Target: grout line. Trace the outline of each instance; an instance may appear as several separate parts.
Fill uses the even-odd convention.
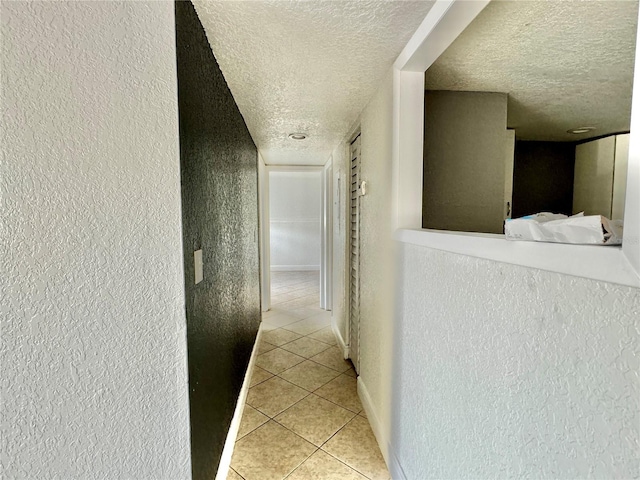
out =
[[[271,374],[271,377],[269,377],[249,387],[249,390],[254,387],[259,385],[269,380],[275,376],[277,375],[272,373],[266,370],[261,367],[258,368],[260,368],[270,374]],[[246,405],[246,402],[245,403]]]
[[[310,443],[319,450],[324,445],[354,419],[359,414],[353,414],[352,410],[344,409],[353,415],[348,421],[333,434],[325,441],[320,446],[316,446],[312,441],[306,439],[296,432],[285,425],[281,423],[274,418],[270,418],[279,425],[293,433],[307,442]],[[299,403],[303,400],[309,397],[312,393],[308,395],[299,401],[289,407],[278,415],[282,414]]]
[[[246,433],[241,437],[236,438],[236,445],[239,441],[255,431],[259,428],[265,425],[271,418],[269,417],[265,414],[254,407],[250,405],[245,401],[245,403],[244,408],[249,407],[268,418],[268,420],[250,430],[250,431]],[[244,417],[244,412],[243,414],[243,419]],[[241,420],[241,425],[242,423],[242,418]]]
[[[316,393],[319,390],[325,386],[333,381],[340,376],[345,374],[340,374],[335,377],[327,382],[316,389],[312,391],[310,391],[305,388],[295,384],[289,381],[282,377],[278,374],[273,375],[276,376],[306,391],[310,394],[314,394],[320,398],[329,402],[351,413],[354,413],[354,417],[358,415],[365,410],[362,407],[358,412],[354,412],[354,411],[344,406],[339,404],[332,400],[324,397]],[[348,378],[353,378],[352,376]]]
[[[285,480],[291,476],[299,467],[303,464],[313,455],[319,450],[321,449],[317,448],[316,449],[300,463],[293,468],[284,478],[283,476],[283,480]],[[306,441],[310,444],[311,442]],[[312,446],[313,444],[315,448],[315,446],[313,443]]]
[[[364,473],[353,466],[348,464],[337,457],[331,453],[327,451],[322,448],[324,446],[334,437],[350,424],[358,415],[357,413],[352,419],[347,422],[344,426],[329,439],[325,442],[324,442],[320,448],[324,452],[353,470],[362,475],[366,478],[371,480],[371,477],[370,477]]]
[[[365,478],[369,480],[373,480],[369,476],[359,470],[348,464],[343,461],[339,458],[327,451],[321,448],[320,449],[320,450],[346,466],[352,470],[363,476]]]
[[[237,472],[236,470],[231,467],[229,467],[231,471],[232,470],[233,470],[235,474],[239,476],[242,480],[246,480],[245,477],[244,477]]]

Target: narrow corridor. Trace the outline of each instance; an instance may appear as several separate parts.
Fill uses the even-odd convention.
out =
[[[356,391],[356,374],[350,362],[344,360],[331,328],[331,314],[319,308],[319,272],[272,272],[272,309],[263,314],[262,336],[231,464],[228,479],[262,480],[273,479],[302,480],[323,479],[389,479],[388,472]]]

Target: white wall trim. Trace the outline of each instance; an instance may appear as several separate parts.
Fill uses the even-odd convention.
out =
[[[340,348],[343,354],[344,359],[349,359],[349,346],[345,342],[335,322],[332,322],[331,326],[335,337],[338,343],[338,348]]]
[[[372,400],[367,388],[363,381],[361,376],[358,376],[357,381],[357,392],[367,416],[368,421],[376,438],[382,454],[388,467],[390,466],[390,456],[389,454],[392,450],[390,443],[390,439],[384,434],[381,423],[377,414]]]
[[[515,244],[502,239],[491,239],[483,235],[441,231],[421,230],[424,102],[424,73],[438,57],[462,32],[489,2],[485,0],[437,0],[425,19],[394,64],[393,146],[392,165],[393,179],[392,212],[395,229],[411,229],[397,232],[396,240],[457,253],[598,280],[637,287],[640,283],[640,48],[636,49],[631,125],[627,194],[625,205],[625,230],[622,248],[562,245],[534,242],[519,242]]]
[[[390,458],[389,459],[389,463],[388,467],[390,475],[393,480],[408,480],[408,478],[404,472],[400,464],[398,459],[393,450],[390,450],[389,454]]]
[[[244,379],[230,427],[226,439],[215,480],[225,480],[229,470],[234,449],[243,414],[244,408],[255,363],[255,360],[258,354],[258,346],[260,342],[262,333],[261,327],[258,331]]]
[[[277,271],[320,271],[320,265],[271,265],[270,269],[272,272]]]
[[[461,232],[450,232],[434,230],[411,230],[406,229],[396,231],[395,237],[397,241],[469,256],[559,273],[635,287],[640,287],[640,279],[619,246],[572,245],[553,243],[514,241],[505,240],[504,235]]]
[[[368,420],[386,463],[393,480],[407,480],[406,475],[395,453],[390,440],[383,434],[381,423],[375,411],[371,397],[360,375],[357,380],[357,390]]]
[[[327,310],[332,310],[333,306],[333,157],[331,156],[323,168],[322,181],[322,194],[323,198],[322,211],[322,262],[324,274],[322,279],[324,294],[322,301],[321,307]]]

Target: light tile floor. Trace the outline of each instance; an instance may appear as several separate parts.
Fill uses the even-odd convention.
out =
[[[389,479],[389,474],[357,394],[356,387],[356,374],[350,362],[343,359],[332,331],[330,313],[319,308],[319,272],[272,272],[272,309],[263,314],[262,334],[242,420],[227,479],[252,480],[328,480]]]

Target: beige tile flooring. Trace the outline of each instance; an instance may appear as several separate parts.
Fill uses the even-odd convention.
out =
[[[229,472],[227,479],[262,480],[277,479],[298,480],[389,479],[389,474],[357,394],[356,387],[356,374],[350,362],[343,359],[332,331],[330,313],[319,308],[319,272],[272,272],[272,309],[263,315],[262,336]]]

